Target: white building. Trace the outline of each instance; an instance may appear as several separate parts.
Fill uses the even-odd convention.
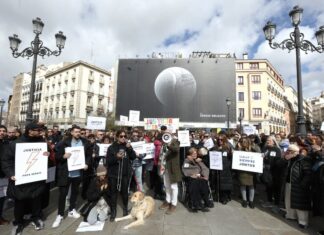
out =
[[[87,116],[107,116],[107,114],[113,110],[114,84],[111,78],[110,72],[82,61],[78,61],[51,72],[50,72],[45,75],[45,81],[43,85],[43,96],[42,103],[40,106],[40,120],[41,120],[48,124],[58,125],[62,129],[66,129],[72,125],[70,124],[76,124],[85,128]]]
[[[314,127],[319,129],[321,128],[321,124],[324,120],[324,91],[322,91],[319,97],[314,97],[307,100],[311,105],[312,106],[313,116],[313,123]]]

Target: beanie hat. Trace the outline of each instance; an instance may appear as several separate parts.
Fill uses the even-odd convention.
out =
[[[97,167],[96,174],[98,176],[105,176],[107,173],[106,167],[102,165],[100,165]]]

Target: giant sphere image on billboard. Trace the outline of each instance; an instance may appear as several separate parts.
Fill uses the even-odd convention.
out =
[[[232,101],[230,108],[230,121],[234,123],[236,118],[235,91],[235,69],[234,58],[193,58],[189,59],[119,59],[116,74],[117,81],[116,104],[116,119],[118,120],[120,115],[128,116],[129,110],[140,110],[140,120],[147,118],[179,118],[181,123],[224,123],[227,119],[227,114],[226,97],[230,98]]]

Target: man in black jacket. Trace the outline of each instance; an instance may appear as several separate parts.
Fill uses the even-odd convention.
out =
[[[44,225],[43,221],[40,219],[41,207],[41,203],[42,193],[44,192],[46,185],[46,181],[40,181],[19,185],[15,185],[15,166],[16,156],[16,146],[17,143],[28,143],[45,142],[45,141],[40,134],[41,130],[41,126],[35,123],[31,123],[26,126],[24,135],[15,141],[11,143],[6,150],[4,155],[2,159],[2,169],[5,174],[9,179],[9,183],[7,193],[7,195],[15,200],[15,204],[14,213],[15,221],[13,222],[14,226],[14,234],[21,234],[24,227],[23,222],[23,216],[27,210],[31,209],[32,217],[32,221],[34,225],[36,230],[43,229]],[[44,153],[44,157],[48,156],[48,153]]]
[[[91,168],[91,157],[92,151],[89,143],[87,140],[80,137],[80,132],[81,128],[77,126],[73,126],[71,129],[71,136],[60,142],[57,146],[57,152],[55,156],[57,164],[57,175],[59,176],[57,179],[57,184],[59,187],[58,214],[52,226],[54,228],[58,227],[63,219],[66,199],[70,185],[71,185],[71,189],[70,204],[69,208],[68,217],[79,218],[80,214],[75,210],[77,197],[79,192],[79,188],[82,178],[84,171]],[[83,146],[85,155],[85,164],[84,169],[69,171],[68,168],[68,161],[67,159],[71,157],[71,153],[66,152],[66,147],[77,147],[79,146]]]
[[[123,203],[123,214],[125,217],[128,213],[128,193],[129,181],[132,174],[132,166],[131,161],[136,158],[136,154],[129,143],[126,142],[126,135],[125,131],[119,130],[116,134],[117,141],[116,141],[108,148],[107,155],[107,162],[108,176],[108,184],[109,192],[111,199],[111,214],[110,221],[114,221],[116,216],[117,198],[118,191],[121,191],[122,195]]]
[[[5,175],[1,168],[1,161],[3,157],[6,146],[7,147],[9,142],[7,140],[7,129],[4,125],[0,125],[0,179],[4,180]],[[0,225],[4,225],[9,223],[9,221],[3,218],[3,206],[4,208],[5,197],[0,197]]]

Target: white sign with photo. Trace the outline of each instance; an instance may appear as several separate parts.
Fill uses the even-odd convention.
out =
[[[106,118],[104,117],[100,117],[88,116],[87,119],[87,129],[94,130],[105,130],[106,126]]]
[[[154,158],[155,152],[155,148],[154,143],[145,143],[146,155],[143,159],[143,160],[152,159]]]
[[[16,145],[15,160],[15,176],[16,178],[15,185],[19,185],[47,179],[48,156],[44,156],[44,153],[47,152],[47,143],[17,143]]]
[[[210,162],[210,169],[217,170],[223,170],[222,153],[223,152],[215,151],[211,151],[209,152]]]
[[[68,171],[71,171],[83,169],[85,166],[85,158],[84,147],[82,146],[79,146],[75,147],[69,147],[65,148],[65,153],[71,153],[71,155],[68,159],[67,161],[68,165]]]
[[[134,151],[138,154],[145,154],[146,152],[145,143],[144,141],[140,141],[138,142],[132,142],[130,143]]]
[[[107,152],[108,149],[111,144],[97,144],[99,147],[99,156],[106,156]]]
[[[244,171],[260,173],[263,173],[263,157],[262,153],[249,152],[241,151],[234,151],[233,154],[232,165],[232,169],[240,170]]]
[[[189,130],[182,130],[180,131],[179,129],[178,134],[178,139],[180,142],[180,147],[186,147],[190,146]]]
[[[138,125],[140,120],[140,111],[133,110],[129,110],[129,121],[130,125]]]

